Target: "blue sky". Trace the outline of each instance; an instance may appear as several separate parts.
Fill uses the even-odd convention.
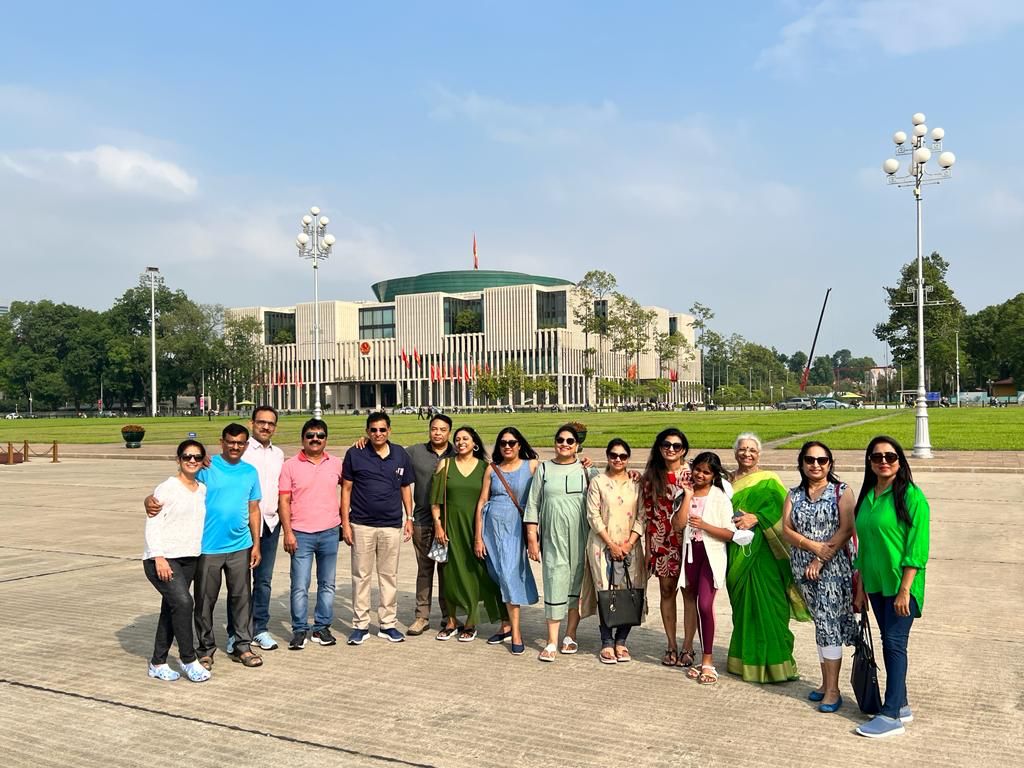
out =
[[[301,13],[270,2],[206,4],[50,3],[45,16],[23,4],[6,10],[0,40],[0,301],[46,298],[105,308],[151,263],[195,300],[233,305],[286,305],[312,298],[311,269],[293,251],[299,217],[314,203],[330,217],[339,246],[320,274],[323,298],[371,298],[369,284],[384,277],[471,266],[471,238],[477,232],[482,267],[528,271],[577,279],[590,268],[609,269],[640,302],[684,310],[697,300],[715,309],[714,328],[788,351],[808,348],[824,290],[834,288],[819,347],[884,357],[870,329],[886,315],[882,289],[915,254],[913,199],[910,191],[887,187],[879,164],[892,153],[891,134],[923,110],[958,157],[954,180],[925,191],[924,243],[951,261],[949,281],[970,312],[1003,301],[1024,288],[1024,162],[1016,145],[1024,131],[1019,44],[1024,4],[1010,0],[627,3],[606,2],[324,4]]]

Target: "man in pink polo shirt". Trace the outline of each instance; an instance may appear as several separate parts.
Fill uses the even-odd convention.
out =
[[[342,461],[326,452],[328,430],[325,421],[310,418],[301,430],[302,450],[283,464],[279,484],[279,512],[285,549],[291,556],[291,580],[290,603],[293,635],[288,646],[290,650],[303,650],[310,635],[313,641],[325,646],[335,645],[336,639],[329,628],[333,620],[336,568],[339,543],[340,510],[339,491],[342,474]],[[313,626],[308,621],[308,597],[314,556],[317,568],[317,594]]]

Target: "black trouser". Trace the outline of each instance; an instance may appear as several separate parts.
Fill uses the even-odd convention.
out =
[[[195,579],[195,620],[197,632],[197,651],[200,657],[208,656],[212,657],[216,649],[216,640],[214,632],[214,609],[220,593],[223,572],[226,576],[228,596],[228,610],[231,614],[236,636],[234,647],[236,654],[249,651],[252,638],[251,629],[251,575],[250,570],[251,546],[234,552],[219,554],[203,554],[198,560]]]
[[[155,559],[148,559],[143,562],[146,576],[162,596],[161,609],[158,621],[151,664],[158,665],[166,663],[169,650],[173,641],[177,641],[179,658],[184,665],[196,659],[193,630],[193,600],[190,591],[197,565],[198,557],[167,558],[172,574],[171,580],[163,581],[157,576]]]

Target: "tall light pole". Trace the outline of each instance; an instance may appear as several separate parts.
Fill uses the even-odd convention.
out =
[[[910,161],[903,175],[896,175],[900,170],[900,162],[892,157],[884,161],[883,170],[888,176],[887,182],[891,185],[913,188],[915,197],[917,258],[918,271],[915,295],[917,310],[918,338],[918,379],[917,383],[915,440],[912,455],[917,458],[932,458],[932,451],[930,442],[925,382],[924,327],[925,287],[923,273],[923,264],[921,188],[925,184],[935,184],[951,177],[951,169],[956,159],[952,152],[942,150],[943,128],[932,129],[930,146],[925,146],[928,130],[924,113],[915,113],[912,118],[913,127],[909,143],[907,133],[898,130],[893,135],[897,155],[910,155]],[[928,171],[927,166],[933,151],[939,152],[938,159],[939,171]]]
[[[320,336],[318,282],[318,260],[329,258],[335,241],[335,236],[325,233],[330,219],[326,216],[321,216],[319,207],[312,206],[309,213],[302,217],[302,230],[296,238],[296,244],[300,258],[312,259],[314,279],[314,368],[315,390],[314,406],[312,414],[315,418],[322,418],[321,395],[321,366],[319,342]]]
[[[156,418],[158,411],[156,363],[156,343],[155,320],[155,292],[157,285],[161,285],[163,281],[158,268],[150,265],[142,276],[143,281],[149,283],[151,294],[150,320],[151,324],[151,415]]]

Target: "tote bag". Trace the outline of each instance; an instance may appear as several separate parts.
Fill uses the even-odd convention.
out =
[[[642,624],[645,602],[645,590],[641,588],[633,588],[628,569],[625,572],[625,583],[624,587],[601,590],[597,592],[599,614],[602,623],[609,628],[638,626]]]
[[[866,608],[862,610],[859,624],[860,630],[856,639],[851,675],[851,682],[859,707],[864,714],[875,715],[881,711],[882,703],[878,680],[878,669],[874,655],[872,638],[868,614]]]

